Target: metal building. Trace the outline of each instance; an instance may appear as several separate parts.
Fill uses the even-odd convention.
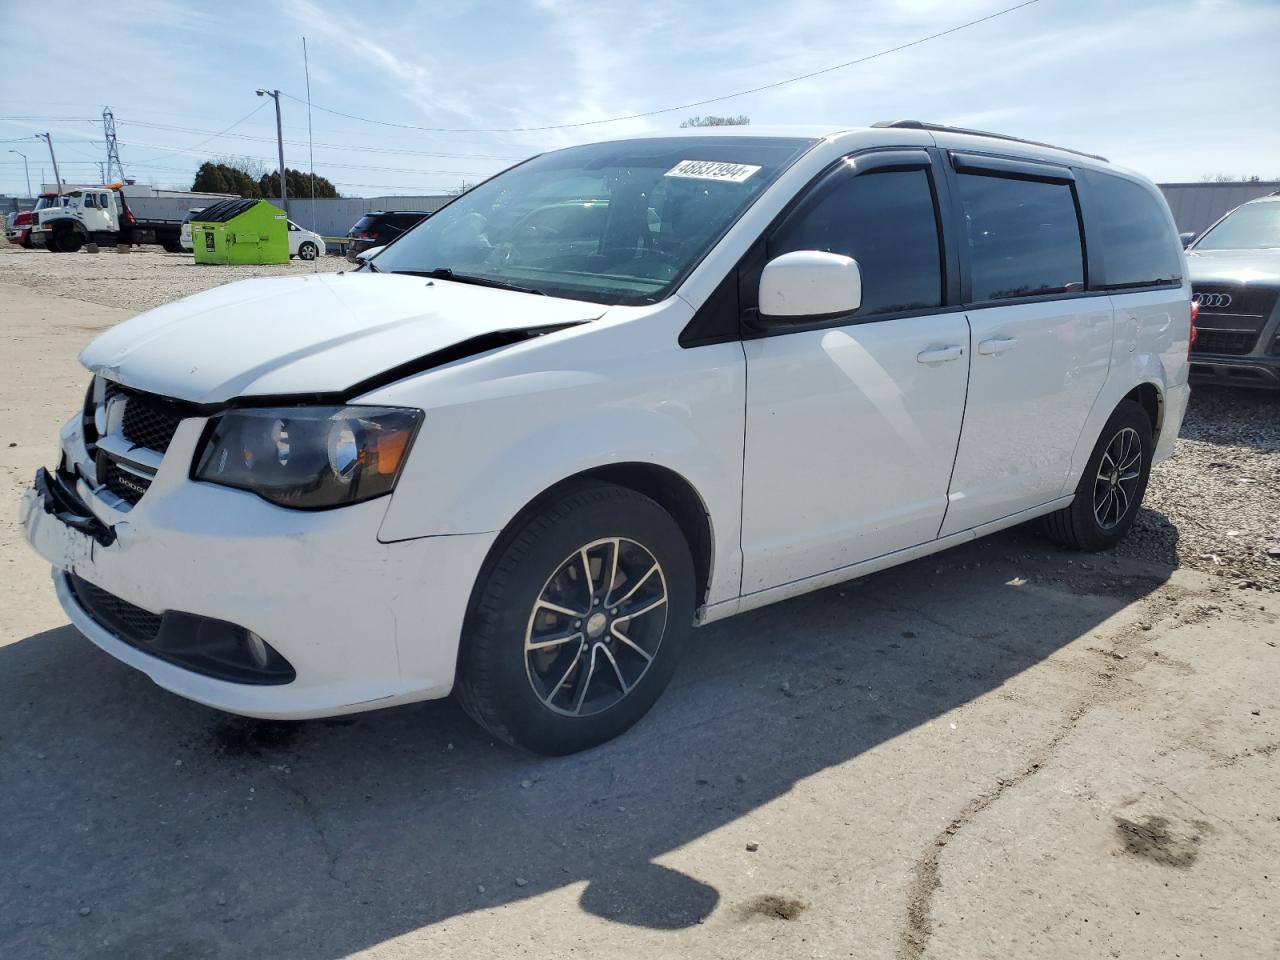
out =
[[[1280,181],[1257,181],[1253,182],[1207,182],[1158,184],[1170,206],[1179,231],[1199,234],[1227,212],[1246,201],[1280,191]]]

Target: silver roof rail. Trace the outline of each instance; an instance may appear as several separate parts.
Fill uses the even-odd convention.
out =
[[[1106,157],[1042,142],[1029,140],[1008,135],[912,120],[899,120],[895,121],[880,121],[872,124],[872,128],[889,128],[912,129],[943,132],[996,139],[1057,150],[1105,162],[1110,162]]]

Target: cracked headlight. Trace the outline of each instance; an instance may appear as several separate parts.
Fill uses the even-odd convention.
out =
[[[250,491],[273,503],[296,509],[323,509],[359,502],[392,492],[422,417],[421,411],[403,408],[349,406],[341,407],[292,407],[235,409],[212,418],[196,457],[192,478]]]

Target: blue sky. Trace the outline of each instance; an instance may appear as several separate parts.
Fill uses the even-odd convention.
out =
[[[1045,0],[954,34],[857,66],[701,108],[621,122],[532,132],[480,132],[488,129],[578,123],[686,103],[798,75],[904,43],[1010,6],[1017,0],[739,0],[735,2],[530,0],[320,4],[314,0],[219,4],[140,0],[93,14],[82,4],[0,0],[0,36],[4,37],[0,111],[0,146],[28,154],[33,182],[52,179],[46,148],[31,134],[51,130],[66,180],[96,179],[102,148],[101,108],[113,107],[126,172],[143,182],[186,187],[201,159],[242,154],[275,166],[274,110],[253,92],[260,85],[305,98],[301,37],[309,39],[313,103],[346,113],[452,132],[405,131],[314,111],[315,167],[349,196],[436,192],[482,178],[531,153],[577,142],[673,128],[689,113],[746,113],[756,124],[815,123],[841,127],[890,118],[918,118],[990,129],[1104,154],[1159,181],[1192,180],[1217,172],[1280,178],[1280,0]],[[283,101],[287,165],[307,168],[306,106]],[[21,157],[0,154],[0,193],[25,193]]]

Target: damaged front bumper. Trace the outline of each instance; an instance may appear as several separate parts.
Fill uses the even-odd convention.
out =
[[[336,510],[311,513],[287,510],[238,491],[160,473],[142,501],[122,512],[77,482],[42,469],[23,499],[20,518],[28,543],[52,565],[56,593],[71,622],[100,648],[143,672],[165,689],[216,708],[252,717],[291,719],[335,715],[446,695],[452,687],[458,644],[472,585],[495,535],[429,537],[384,544],[376,538],[388,501],[384,498]],[[244,666],[243,646],[250,632],[262,640],[274,672],[224,670],[229,660]],[[129,632],[155,618],[152,639]]]

